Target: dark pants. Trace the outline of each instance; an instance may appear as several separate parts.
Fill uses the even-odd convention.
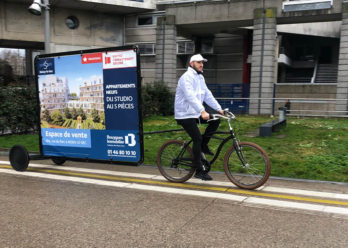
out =
[[[210,139],[212,133],[218,129],[220,122],[220,120],[210,121],[208,122],[204,120],[200,117],[200,120],[196,119],[197,118],[182,119],[178,119],[176,120],[179,125],[181,125],[192,139],[193,141],[193,150],[194,158],[193,165],[200,169],[201,165],[201,147],[207,145]],[[202,136],[201,134],[197,124],[199,120],[201,123],[208,124],[208,126],[205,131],[205,132]]]

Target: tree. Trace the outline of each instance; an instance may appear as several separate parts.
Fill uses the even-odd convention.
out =
[[[81,116],[82,120],[86,120],[86,115],[82,108],[80,107],[77,111],[77,115]]]
[[[102,112],[100,114],[100,123],[104,125],[105,125],[105,114],[106,113]]]
[[[45,109],[42,114],[42,116],[43,120],[49,123],[53,122],[52,121],[52,118],[51,118],[49,110]]]
[[[77,120],[77,118],[78,114],[76,109],[74,108],[73,107],[71,111],[72,119]]]
[[[52,112],[51,117],[53,121],[52,122],[53,124],[58,125],[59,125],[59,126],[63,124],[64,122],[62,115],[59,110],[56,110]]]
[[[0,86],[7,86],[12,80],[13,82],[13,70],[11,66],[8,62],[4,60],[0,60]]]
[[[100,118],[98,110],[94,109],[93,109],[91,113],[91,116],[93,120],[93,122],[98,123],[100,122]]]
[[[72,118],[72,114],[70,112],[69,108],[64,108],[63,113],[64,111],[64,115],[66,119],[71,119]]]

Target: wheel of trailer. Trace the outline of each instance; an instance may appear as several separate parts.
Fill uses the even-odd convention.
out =
[[[9,155],[10,165],[11,163],[12,168],[17,171],[24,171],[28,168],[29,160],[30,160],[28,151],[27,150],[24,146],[20,145],[14,145],[11,149]]]
[[[65,158],[55,157],[51,159],[54,163],[56,165],[63,165],[66,161],[66,159]]]

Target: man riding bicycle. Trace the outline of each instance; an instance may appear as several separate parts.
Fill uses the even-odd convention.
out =
[[[196,171],[195,177],[204,180],[212,180],[207,171],[205,171],[201,161],[201,152],[211,155],[213,154],[208,147],[208,143],[210,139],[210,134],[215,131],[216,131],[220,124],[220,120],[216,120],[208,122],[210,113],[219,112],[222,116],[224,112],[221,107],[207,87],[203,75],[203,64],[208,61],[199,54],[191,56],[190,65],[185,73],[179,79],[176,91],[175,100],[175,118],[178,124],[182,126],[188,134],[193,139],[193,166],[197,168]],[[196,123],[208,123],[208,126],[202,136]]]

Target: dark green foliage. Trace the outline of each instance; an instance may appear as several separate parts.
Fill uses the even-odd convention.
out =
[[[36,92],[34,88],[26,87],[0,87],[0,133],[3,133],[5,131],[10,131],[14,133],[25,132],[32,130],[37,128],[38,120],[38,114],[37,97]]]
[[[86,120],[86,118],[87,118],[85,113],[81,107],[77,110],[77,115],[80,116],[81,116],[82,120]]]
[[[155,82],[151,84],[146,84],[142,89],[142,102],[143,116],[148,117],[146,116],[159,115],[164,115],[162,116],[172,115],[174,110],[174,94],[170,90],[168,86],[163,82]]]
[[[48,122],[49,123],[53,122],[52,121],[52,118],[51,118],[49,110],[45,109],[42,114],[43,118],[43,120]]]
[[[0,86],[6,86],[13,81],[14,76],[13,75],[13,71],[11,66],[8,62],[4,60],[0,60]]]
[[[66,119],[71,119],[72,118],[72,114],[70,112],[69,108],[64,108],[63,113],[64,111],[64,115]]]
[[[72,108],[71,113],[72,119],[77,120],[78,114],[76,109],[74,108]]]
[[[52,121],[53,124],[56,125],[61,126],[64,122],[62,115],[59,110],[54,110],[56,111],[53,111],[51,115]]]
[[[93,109],[91,112],[91,116],[93,120],[93,122],[99,123],[100,121],[100,117],[98,111],[99,110]]]
[[[100,123],[104,125],[105,125],[105,114],[103,111],[100,115]]]

